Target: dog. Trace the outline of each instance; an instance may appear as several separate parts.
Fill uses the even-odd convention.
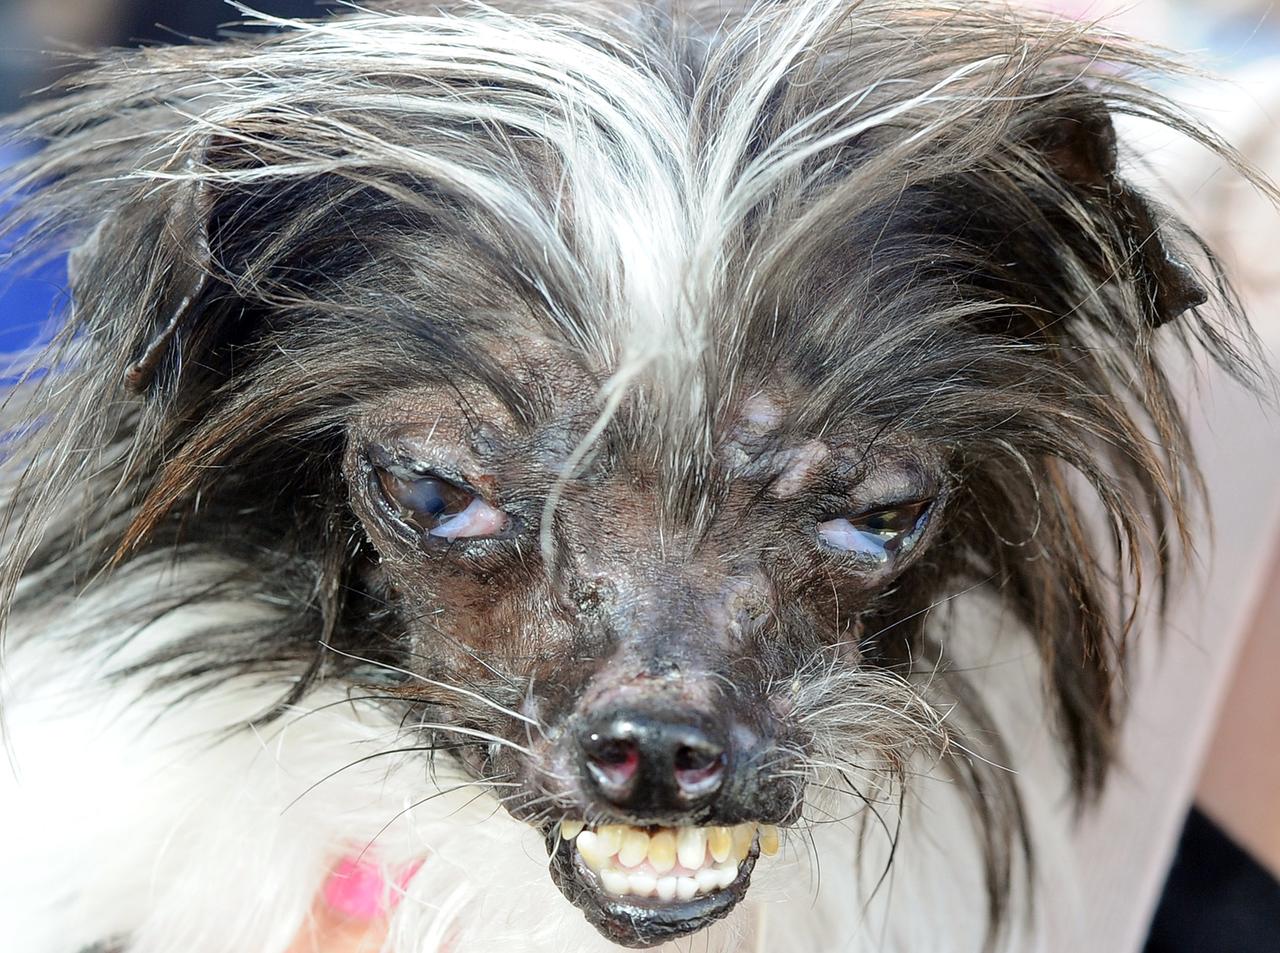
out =
[[[1149,87],[1165,60],[1106,31],[990,5],[836,0],[665,3],[642,0],[387,4],[305,23],[245,13],[257,29],[216,44],[107,54],[19,119],[35,155],[11,173],[9,236],[29,263],[68,255],[72,306],[5,406],[4,719],[12,770],[2,784],[5,932],[23,953],[285,951],[336,871],[377,868],[391,951],[593,950],[956,951],[1049,949],[1037,894],[1070,904],[1053,859],[1113,766],[1138,599],[1160,597],[1188,548],[1197,491],[1194,457],[1165,367],[1169,350],[1187,346],[1249,379],[1249,334],[1222,270],[1194,232],[1126,179],[1113,114],[1162,123],[1232,161],[1232,151]]]

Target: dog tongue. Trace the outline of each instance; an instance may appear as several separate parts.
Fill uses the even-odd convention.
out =
[[[325,883],[323,890],[324,901],[334,911],[352,919],[373,920],[391,912],[400,901],[407,884],[421,866],[421,861],[401,869],[393,884],[388,883],[383,867],[373,862],[352,857],[341,860],[333,869]]]

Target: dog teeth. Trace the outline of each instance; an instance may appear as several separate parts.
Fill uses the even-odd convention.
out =
[[[705,860],[707,847],[707,832],[704,828],[690,827],[680,827],[676,833],[677,859],[682,866],[691,869],[696,869],[702,866]]]
[[[729,828],[721,827],[711,827],[707,833],[707,843],[713,858],[716,862],[723,862],[728,858],[731,852],[733,843],[732,835]]]
[[[720,872],[714,868],[702,868],[696,872],[695,877],[698,887],[699,892],[710,892],[719,888],[720,878]]]
[[[597,832],[585,830],[578,835],[576,841],[576,848],[583,859],[592,870],[600,872],[608,858],[612,856],[612,852],[607,850]]]
[[[767,856],[773,856],[778,853],[780,846],[780,840],[778,828],[774,825],[761,825],[759,837],[761,853]]]
[[[599,872],[604,889],[610,894],[616,896],[621,896],[629,893],[630,881],[628,875],[620,871],[606,869]]]
[[[651,875],[642,873],[634,873],[629,875],[628,880],[630,891],[634,895],[647,897],[652,895],[656,892],[657,882],[657,878]]]
[[[640,828],[618,824],[589,827],[583,821],[562,821],[561,838],[572,843],[583,863],[597,876],[605,892],[609,895],[686,901],[698,895],[726,889],[739,878],[741,866],[758,837],[761,854],[774,856],[780,848],[780,835],[777,826],[745,823],[729,827]]]
[[[665,874],[674,868],[677,858],[676,839],[674,834],[669,830],[662,830],[648,837],[648,859],[654,870],[660,874]]]
[[[603,825],[596,830],[602,847],[608,854],[615,854],[620,850],[625,829],[623,825]]]
[[[645,831],[634,828],[629,828],[622,838],[621,848],[618,852],[618,859],[625,867],[636,867],[645,859],[649,851],[650,837]]]

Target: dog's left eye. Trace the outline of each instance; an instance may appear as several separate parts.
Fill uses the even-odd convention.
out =
[[[817,528],[819,537],[830,547],[871,557],[881,562],[885,562],[915,536],[924,523],[932,501],[924,500],[896,504],[892,506],[874,509],[853,517],[832,519],[819,524]]]
[[[498,535],[508,527],[510,520],[506,513],[486,503],[473,493],[446,480],[432,476],[401,476],[387,469],[377,468],[375,472],[384,497],[401,521],[427,535],[452,541],[461,538],[483,538]]]

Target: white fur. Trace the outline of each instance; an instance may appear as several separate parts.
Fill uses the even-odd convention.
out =
[[[128,953],[280,953],[301,929],[333,863],[362,851],[393,869],[427,856],[396,912],[386,953],[611,950],[551,883],[542,838],[445,765],[430,779],[423,755],[394,755],[343,768],[361,756],[406,744],[395,726],[331,689],[312,695],[297,712],[258,732],[247,728],[283,691],[281,682],[242,678],[174,706],[140,677],[118,681],[104,677],[139,654],[210,623],[209,609],[174,614],[133,637],[100,638],[100,654],[71,654],[57,635],[100,618],[105,606],[129,597],[126,588],[169,585],[178,576],[155,573],[77,604],[36,639],[29,619],[8,661],[12,771],[0,775],[0,917],[8,948],[30,953],[74,953],[115,936],[129,935]],[[747,899],[727,921],[696,937],[669,945],[672,951],[770,950],[774,953],[979,953],[984,922],[971,824],[960,796],[943,778],[917,778],[891,873],[871,898],[885,863],[887,842],[875,823],[864,843],[857,836],[856,806],[815,796],[815,806],[847,819],[814,826],[810,843],[793,833],[779,858],[761,860]],[[1034,703],[1035,675],[1019,664],[1016,633],[1004,632],[990,606],[971,606],[964,628],[986,649],[965,654],[987,672],[997,716],[1025,736],[1015,739],[1015,757],[1035,768],[1020,777],[1037,818],[1042,849],[1065,832],[1065,813],[1054,814],[1065,785],[1056,766],[1045,762],[1046,729]],[[1006,948],[1024,953],[1047,948],[1021,923]],[[244,614],[245,607],[229,605],[212,610],[219,615]]]

